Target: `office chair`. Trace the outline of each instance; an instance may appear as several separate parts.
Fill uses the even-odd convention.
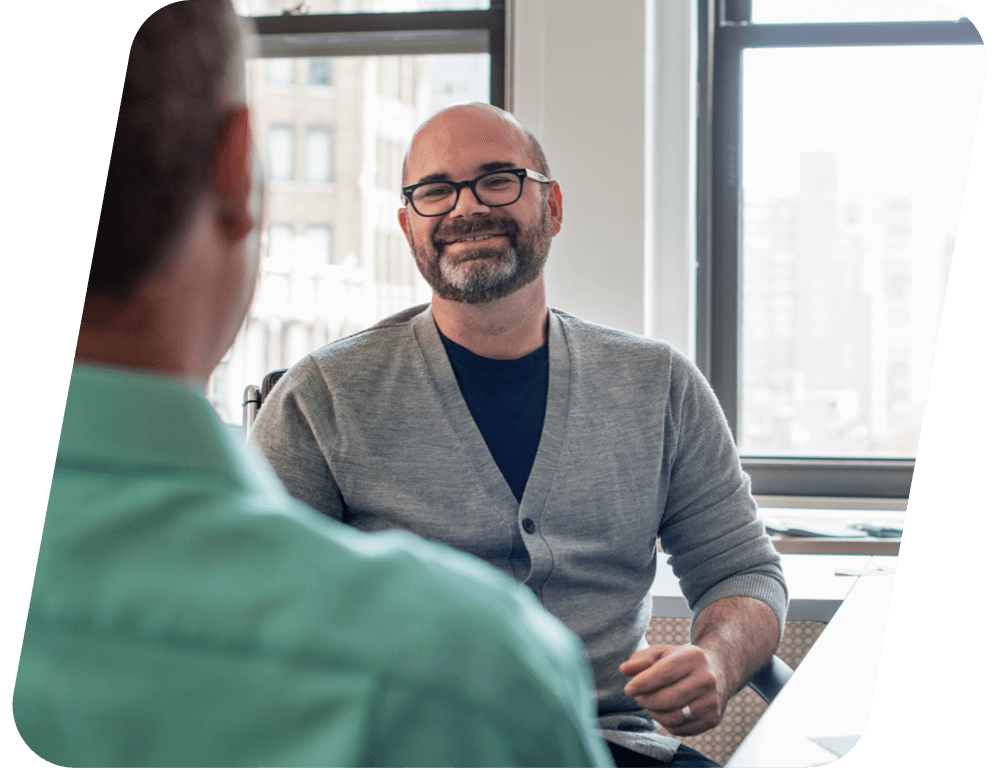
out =
[[[263,378],[261,386],[249,385],[245,388],[243,405],[243,425],[245,437],[248,441],[255,419],[267,396],[287,369],[279,369],[269,373]]]
[[[769,705],[792,676],[793,669],[780,658],[774,655],[768,665],[756,673],[749,683],[749,687]]]
[[[772,656],[770,663],[756,673],[749,683],[749,687],[767,704],[771,703],[792,675],[793,669],[777,656]],[[243,426],[247,440],[255,419],[267,396],[287,369],[279,369],[266,374],[259,389],[255,384],[247,386],[244,393],[243,412]]]

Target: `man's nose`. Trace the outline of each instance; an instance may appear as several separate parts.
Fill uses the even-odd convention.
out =
[[[484,214],[489,212],[489,207],[484,205],[477,199],[470,186],[465,186],[459,192],[455,207],[449,214],[454,217],[467,217],[479,214]]]

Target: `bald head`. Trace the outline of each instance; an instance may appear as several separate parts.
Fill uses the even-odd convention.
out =
[[[417,180],[409,179],[410,159],[415,154],[446,149],[448,144],[477,139],[485,146],[494,146],[499,149],[501,145],[520,147],[530,162],[532,169],[548,177],[552,176],[539,141],[511,113],[494,106],[479,101],[447,107],[431,116],[418,127],[403,160],[402,182],[404,186]]]

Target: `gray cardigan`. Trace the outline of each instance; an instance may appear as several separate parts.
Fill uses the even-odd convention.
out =
[[[657,725],[622,691],[627,680],[617,667],[645,644],[658,537],[695,616],[716,599],[749,595],[770,605],[783,628],[788,595],[777,555],[757,517],[748,477],[741,471],[734,442],[714,394],[696,367],[667,344],[592,324],[557,310],[549,311],[549,386],[543,433],[521,504],[511,493],[466,407],[428,306],[402,312],[365,331],[327,345],[292,367],[266,401],[251,433],[291,494],[319,511],[365,531],[405,529],[478,556],[526,586],[583,641],[594,674],[603,736],[641,752],[669,759],[678,741],[649,733]],[[511,558],[527,550],[528,560]]]

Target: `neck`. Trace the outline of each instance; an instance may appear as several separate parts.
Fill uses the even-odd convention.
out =
[[[123,305],[100,300],[85,303],[75,356],[77,362],[94,365],[130,368],[176,377],[205,386],[210,372],[206,372],[197,351],[192,346],[181,344],[182,338],[172,326],[165,322],[155,303],[133,301]]]
[[[547,339],[547,309],[543,277],[539,277],[536,281],[504,298],[485,303],[472,305],[443,299],[435,295],[431,303],[432,314],[441,333],[454,342],[482,357],[505,360],[520,358],[540,348]]]

